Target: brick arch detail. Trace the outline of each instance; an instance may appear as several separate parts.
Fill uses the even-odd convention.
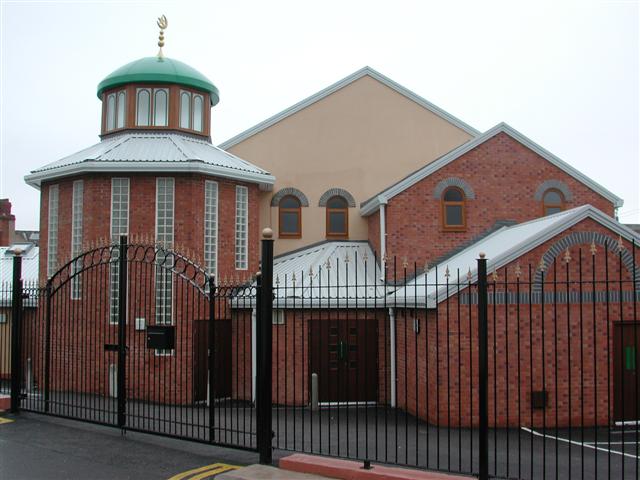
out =
[[[276,192],[272,198],[271,203],[271,207],[278,207],[280,200],[286,196],[292,196],[298,199],[302,207],[308,207],[309,203],[308,199],[304,193],[298,189],[291,187],[286,187]]]
[[[356,203],[354,198],[347,190],[340,188],[336,187],[328,190],[321,196],[319,202],[318,206],[322,207],[326,207],[327,201],[331,198],[335,196],[339,196],[343,198],[347,203],[349,207],[355,207]]]
[[[542,259],[547,267],[552,264],[554,259],[567,249],[573,246],[581,244],[594,244],[602,247],[607,246],[609,252],[618,252],[618,241],[610,236],[596,232],[573,232],[553,244],[543,255]],[[633,257],[627,248],[623,248],[621,255],[622,262],[627,270],[633,275],[634,269]],[[540,291],[542,278],[542,273],[538,267],[534,277],[534,291]],[[636,285],[640,285],[640,269],[636,264],[635,273]]]
[[[563,182],[559,180],[555,179],[545,180],[542,184],[540,184],[535,193],[534,197],[536,201],[542,201],[545,192],[550,189],[557,189],[563,194],[565,201],[572,201],[572,193],[568,186]]]
[[[449,177],[439,182],[435,187],[433,195],[435,199],[441,199],[442,194],[447,188],[452,186],[460,188],[464,192],[466,199],[475,199],[475,193],[473,189],[465,180],[455,177]]]

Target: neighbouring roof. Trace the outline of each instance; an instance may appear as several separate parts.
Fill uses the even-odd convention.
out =
[[[14,250],[19,249],[22,251],[22,276],[24,288],[30,289],[37,287],[39,268],[39,247],[28,243],[23,244],[16,244],[9,246],[0,246],[0,306],[10,306],[12,298],[11,294],[12,290]],[[29,305],[28,300],[24,300],[25,307]]]
[[[437,265],[429,269],[427,273],[419,275],[391,295],[397,307],[426,306],[433,309],[437,303],[457,293],[458,273],[461,283],[475,283],[477,279],[477,260],[481,252],[486,254],[488,271],[499,269],[586,218],[590,218],[629,241],[635,241],[635,245],[640,245],[640,235],[615,220],[591,205],[585,205],[576,208],[516,225],[504,227]],[[453,287],[447,285],[446,270],[450,273],[449,282],[457,285]]]
[[[477,137],[472,139],[413,173],[361,204],[361,215],[367,216],[378,210],[380,206],[389,200],[478,146],[500,133],[504,133],[533,151],[569,175],[581,182],[613,203],[615,207],[623,206],[623,200],[596,182],[528,138],[504,122],[499,124]]]
[[[437,115],[469,134],[473,136],[480,135],[479,131],[420,96],[373,69],[366,66],[318,92],[231,138],[220,144],[219,148],[227,149],[258,133],[313,104],[365,76],[371,77]]]
[[[385,294],[385,286],[381,279],[382,274],[376,263],[373,251],[367,242],[345,241],[329,241],[274,258],[274,308],[284,307],[291,308],[301,307],[310,308],[322,306],[364,306],[365,299],[368,305],[373,306],[374,299],[383,299]]]
[[[145,57],[129,63],[112,72],[98,84],[97,96],[101,98],[102,93],[106,90],[130,83],[165,83],[182,85],[204,91],[210,94],[212,107],[219,102],[219,91],[210,80],[196,69],[178,60],[158,56],[154,57]]]
[[[254,165],[214,146],[206,140],[173,132],[127,132],[111,136],[92,146],[33,171],[25,177],[25,182],[38,189],[42,181],[82,173],[111,172],[139,172],[143,171],[199,173],[240,180],[252,183],[258,183],[263,190],[270,190],[275,180],[274,176]]]

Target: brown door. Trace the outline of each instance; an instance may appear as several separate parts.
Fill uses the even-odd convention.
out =
[[[614,415],[616,421],[638,420],[640,412],[640,380],[638,376],[638,354],[640,350],[640,322],[615,322],[614,347]]]
[[[214,398],[225,398],[231,396],[231,320],[215,320],[214,343],[214,363],[217,374],[214,386]],[[207,399],[208,375],[208,320],[199,320],[194,322],[194,401],[202,401]]]
[[[377,324],[374,320],[358,319],[331,319],[327,320],[311,320],[310,337],[310,374],[318,373],[318,398],[320,402],[376,401],[377,387]]]

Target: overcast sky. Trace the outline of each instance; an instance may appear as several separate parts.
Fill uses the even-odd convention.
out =
[[[367,64],[483,132],[503,120],[625,200],[619,219],[640,224],[639,10],[637,1],[529,1],[346,1],[135,1],[0,1],[1,68],[0,77],[0,197],[10,197],[19,229],[38,229],[39,192],[23,183],[27,172],[98,142],[101,103],[96,96],[96,84],[113,70],[132,60],[157,54],[157,16],[167,14],[166,55],[188,63],[210,77],[220,90],[221,101],[212,111],[212,137],[216,145]]]

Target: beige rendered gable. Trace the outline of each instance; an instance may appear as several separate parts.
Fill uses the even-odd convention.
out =
[[[372,196],[470,139],[471,135],[443,118],[370,76],[365,75],[331,94],[234,145],[228,151],[272,173],[277,178],[272,192],[261,192],[261,228],[272,227],[276,235],[275,253],[278,254],[325,240],[325,209],[317,205],[323,193],[333,187],[343,188],[353,195],[358,205]],[[278,209],[270,206],[272,196],[284,187],[294,187],[302,191],[309,200],[309,207],[302,208],[302,239],[278,239]],[[350,209],[349,226],[350,240],[363,240],[368,238],[366,219],[360,218],[358,207]]]

